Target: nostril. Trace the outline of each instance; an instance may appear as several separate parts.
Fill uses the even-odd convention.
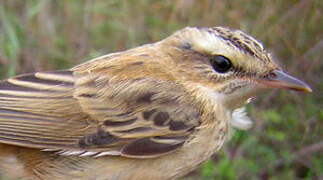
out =
[[[276,75],[278,74],[274,72],[271,72],[268,74],[268,78],[271,79],[276,79],[278,75]]]

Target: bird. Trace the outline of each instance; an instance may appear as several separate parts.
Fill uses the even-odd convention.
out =
[[[166,180],[179,178],[198,168],[228,140],[230,128],[248,129],[250,122],[244,110],[248,100],[264,90],[272,88],[301,91],[310,93],[312,90],[309,85],[285,72],[272,56],[258,40],[240,30],[219,26],[217,27],[186,27],[157,42],[98,57],[66,70],[49,71],[18,75],[0,82],[0,173],[11,177],[36,180],[40,179],[61,180],[67,179],[124,180],[140,180],[145,179]]]

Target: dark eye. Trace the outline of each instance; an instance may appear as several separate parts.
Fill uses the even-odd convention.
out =
[[[224,73],[228,71],[229,71],[232,66],[232,65],[231,61],[227,58],[221,55],[217,55],[212,57],[211,56],[210,62],[214,70],[220,73]]]

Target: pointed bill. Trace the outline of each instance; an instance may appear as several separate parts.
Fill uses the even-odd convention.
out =
[[[300,80],[290,75],[279,70],[275,70],[271,72],[268,77],[261,79],[257,79],[257,82],[266,86],[266,87],[279,88],[288,89],[292,90],[301,91],[309,93],[313,92],[312,91],[312,90],[309,85],[308,85]]]

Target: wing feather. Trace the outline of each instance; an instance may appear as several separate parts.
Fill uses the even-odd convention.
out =
[[[195,127],[199,126],[200,122],[200,116],[196,109],[191,103],[183,101],[180,97],[184,93],[181,88],[168,82],[145,78],[132,79],[117,81],[112,81],[113,77],[93,73],[90,75],[81,76],[79,81],[76,81],[76,89],[75,96],[79,101],[82,108],[95,119],[100,123],[100,131],[110,134],[105,136],[117,137],[121,141],[126,138],[126,142],[120,149],[121,155],[129,157],[147,158],[162,155],[170,152],[182,146],[192,133]],[[83,147],[100,145],[104,145],[104,141],[93,142],[87,141],[87,143],[83,143]],[[159,137],[166,137],[163,140]],[[96,92],[92,90],[96,88]]]
[[[72,72],[68,71],[59,71],[57,72],[37,73],[18,76],[7,80],[0,83],[0,142],[30,147],[45,148],[53,147],[58,148],[74,147],[76,142],[83,136],[84,131],[81,130],[89,125],[79,120],[87,117],[87,115],[81,113],[77,100],[73,98],[72,90],[74,85],[72,80],[73,78]],[[80,129],[69,133],[63,133],[68,129]],[[57,131],[64,131],[58,135]]]
[[[92,73],[77,74],[71,70],[37,73],[17,76],[0,83],[0,142],[22,146],[50,150],[59,150],[62,155],[98,156],[107,155],[119,155],[138,158],[151,158],[171,152],[182,146],[190,136],[195,127],[199,125],[199,114],[192,104],[181,99],[182,89],[168,82],[146,78],[130,79],[117,81],[106,74]]]

